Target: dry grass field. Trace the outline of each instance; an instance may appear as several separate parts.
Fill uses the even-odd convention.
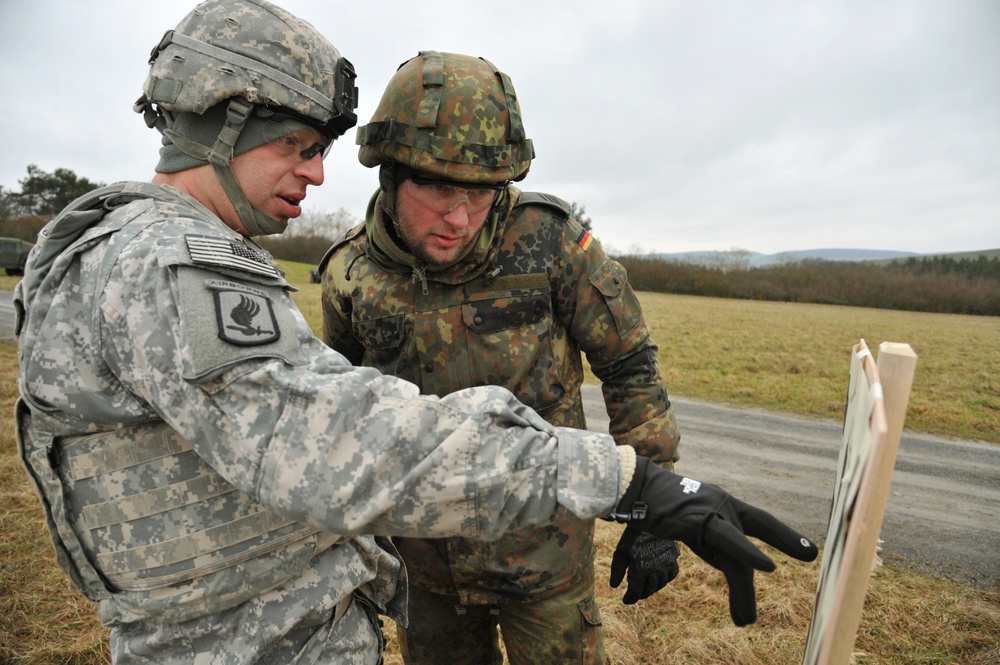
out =
[[[641,292],[640,297],[648,323],[659,346],[659,357],[670,393],[686,397],[837,420],[842,420],[851,349],[863,337],[875,354],[881,341],[910,343],[919,358],[906,420],[906,428],[938,435],[1000,443],[1000,317],[935,314],[823,305],[723,299]],[[318,285],[304,284],[295,299],[317,332],[321,321]],[[683,428],[683,414],[677,415]]]
[[[873,349],[882,341],[909,342],[920,356],[906,427],[948,436],[1000,442],[1000,319],[919,314],[850,308],[724,300],[642,293],[640,297],[657,340],[670,391],[679,395],[840,420],[851,346],[863,337]],[[619,602],[624,589],[610,589],[606,582],[619,527],[600,522],[598,530],[598,593],[609,655],[613,664],[670,664],[795,665],[801,662],[819,565],[798,563],[772,552],[780,567],[773,575],[758,575],[759,622],[741,630],[730,625],[722,576],[685,551],[680,577],[654,597],[631,607]],[[39,505],[16,459],[11,413],[16,394],[16,347],[0,343],[0,608],[0,665],[107,664],[106,637],[91,604],[77,594],[56,566]],[[1000,664],[1000,588],[983,591],[887,565],[875,570],[856,647],[857,665],[963,664]],[[319,324],[318,287],[308,283],[308,266],[285,266],[301,289],[296,298],[313,327]],[[389,622],[390,645],[386,663],[400,663]],[[0,278],[0,290],[14,285]]]

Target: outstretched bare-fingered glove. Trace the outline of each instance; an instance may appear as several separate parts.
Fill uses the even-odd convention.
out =
[[[819,555],[816,545],[765,511],[738,500],[717,486],[697,481],[663,470],[642,456],[637,456],[636,469],[632,480],[611,518],[628,523],[628,527],[663,538],[682,541],[698,556],[723,573],[729,586],[731,618],[738,627],[756,622],[756,603],[753,577],[755,569],[770,572],[776,568],[774,562],[746,537],[753,536],[795,558],[804,561],[812,561]]]
[[[623,600],[624,605],[633,604],[654,594],[675,578],[679,572],[678,559],[680,551],[677,541],[664,539],[642,532],[639,528],[626,527],[612,557],[610,584],[611,588],[617,588],[625,577],[627,569],[627,588]]]

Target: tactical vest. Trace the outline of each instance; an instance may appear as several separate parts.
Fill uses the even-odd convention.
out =
[[[42,498],[57,557],[62,568],[84,595],[97,602],[119,592],[138,592],[165,612],[211,612],[231,606],[279,583],[305,566],[316,553],[333,545],[339,538],[281,517],[229,483],[195,453],[184,439],[164,422],[157,420],[110,431],[83,434],[69,431],[60,417],[26,392],[24,380],[17,408],[17,437],[20,457]],[[18,329],[22,354],[29,353],[34,341],[30,328],[23,325],[55,259],[64,252],[79,251],[77,240],[117,206],[143,197],[158,198],[164,194],[155,186],[144,183],[118,183],[77,200],[46,226],[16,298],[20,317]],[[145,225],[108,218],[112,233],[137,234]],[[116,258],[107,257],[105,276]],[[201,594],[195,608],[189,599]],[[184,603],[173,599],[185,595]]]

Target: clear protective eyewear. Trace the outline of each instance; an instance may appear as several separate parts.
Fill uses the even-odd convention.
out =
[[[255,114],[268,122],[268,131],[274,137],[269,140],[270,144],[276,147],[287,156],[297,155],[302,161],[306,161],[320,154],[324,159],[329,153],[334,142],[300,117],[295,115],[271,111],[270,109],[259,109]]]
[[[493,204],[498,193],[507,187],[507,183],[491,184],[477,184],[428,178],[412,174],[409,179],[413,185],[412,191],[414,197],[423,204],[441,214],[446,214],[465,204],[467,213],[471,215],[480,214],[488,210]]]
[[[328,155],[333,142],[326,143],[319,141],[310,142],[310,138],[302,135],[314,132],[314,130],[297,130],[284,135],[269,142],[276,147],[287,156],[291,157],[297,154],[300,161],[306,161],[321,154],[324,159]]]

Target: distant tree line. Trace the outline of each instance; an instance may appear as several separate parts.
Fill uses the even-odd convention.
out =
[[[1000,316],[1000,258],[983,255],[975,259],[939,257],[912,258],[888,263],[808,260],[754,268],[696,264],[645,256],[625,255],[616,257],[627,269],[630,282],[636,290],[727,298],[812,303],[944,313]]]
[[[910,272],[920,274],[941,274],[962,276],[970,279],[981,278],[1000,280],[1000,260],[996,257],[991,257],[981,254],[975,258],[963,257],[958,259],[947,256],[909,257],[904,260],[894,260],[886,267],[903,272]]]

